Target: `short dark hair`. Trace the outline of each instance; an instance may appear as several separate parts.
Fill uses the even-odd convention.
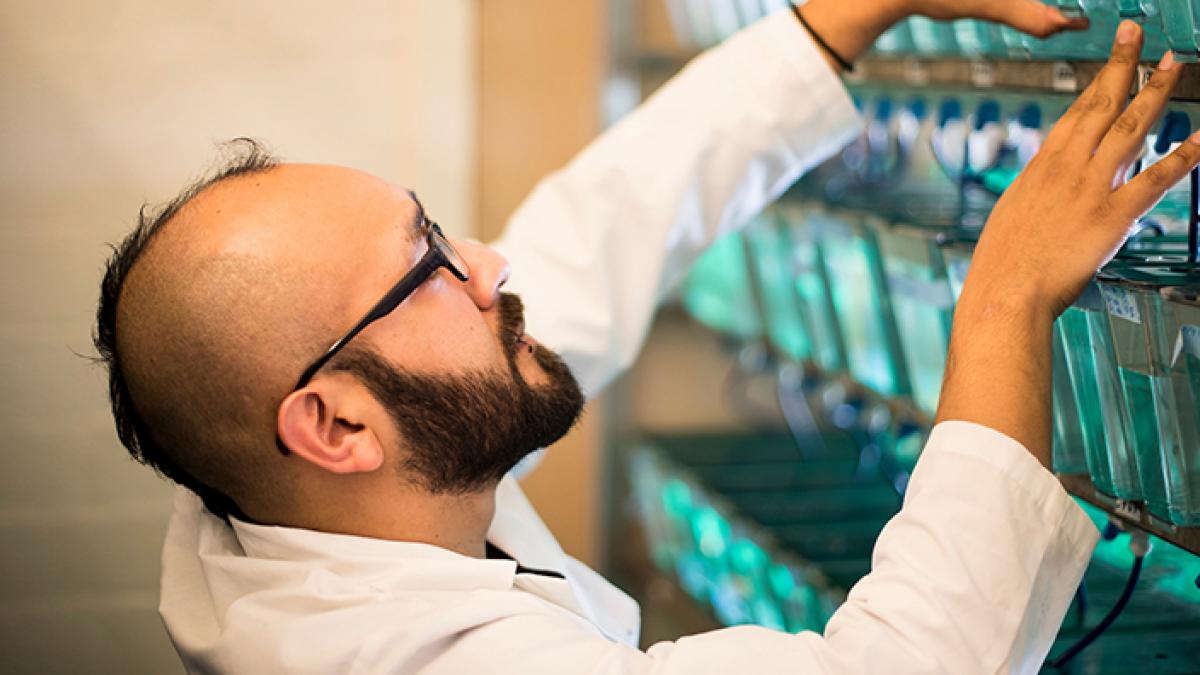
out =
[[[208,486],[182,468],[169,451],[156,442],[137,408],[124,374],[117,339],[117,309],[127,277],[157,233],[185,206],[202,191],[231,178],[265,171],[278,165],[279,161],[261,142],[247,138],[239,138],[220,144],[223,161],[213,170],[187,187],[170,201],[158,206],[144,204],[139,211],[136,226],[118,245],[110,244],[111,254],[106,263],[101,288],[93,341],[101,362],[106,366],[109,378],[108,390],[118,437],[134,459],[199,495],[209,510],[220,516],[242,514],[232,499],[220,491]]]

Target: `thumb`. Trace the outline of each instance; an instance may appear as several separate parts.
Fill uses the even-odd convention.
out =
[[[986,0],[978,3],[978,16],[983,19],[1006,25],[1036,37],[1043,38],[1065,30],[1082,30],[1087,28],[1090,22],[1084,17],[1068,18],[1057,9],[1036,0]]]

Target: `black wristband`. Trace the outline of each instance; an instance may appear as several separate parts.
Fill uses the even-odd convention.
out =
[[[854,72],[854,65],[839,54],[815,31],[803,16],[798,5],[789,3],[792,11],[796,18],[811,36],[816,43],[825,50],[844,71],[849,72]]]

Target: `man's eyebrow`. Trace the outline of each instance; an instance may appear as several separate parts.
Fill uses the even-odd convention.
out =
[[[412,190],[408,190],[408,194],[416,205],[417,209],[413,220],[411,224],[411,239],[415,241],[420,239],[424,234],[425,225],[427,218],[425,210],[416,193]]]

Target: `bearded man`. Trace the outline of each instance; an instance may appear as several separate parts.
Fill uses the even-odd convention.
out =
[[[1098,537],[1095,528],[1049,472],[1051,323],[1127,236],[1130,224],[1200,160],[1195,141],[1125,185],[1128,168],[1182,70],[1167,58],[1128,110],[1123,107],[1142,45],[1136,24],[1122,24],[1110,64],[1047,138],[1046,146],[996,207],[981,239],[957,313],[939,419],[914,474],[904,507],[880,535],[871,568],[819,636],[739,626],[638,650],[638,604],[592,570],[564,554],[511,477],[514,466],[570,429],[586,393],[596,392],[634,359],[658,303],[709,241],[740,226],[803,173],[852,138],[862,124],[835,71],[906,14],[993,18],[1041,35],[1078,25],[1029,0],[812,0],[803,7],[804,28],[786,11],[761,21],[700,58],[649,101],[535,190],[494,247],[447,239],[411,191],[350,168],[276,162],[251,141],[236,143],[229,164],[160,210],[148,211],[113,256],[103,284],[96,341],[110,368],[110,391],[120,436],[134,456],[180,484],[163,554],[161,614],[185,665],[194,672],[430,673],[1031,672],[1043,661]]]

